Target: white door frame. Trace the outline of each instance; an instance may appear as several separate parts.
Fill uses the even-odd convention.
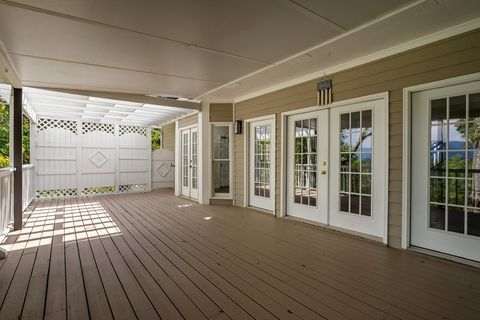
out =
[[[403,150],[402,164],[403,166],[402,179],[402,232],[401,247],[405,249],[409,248],[411,243],[411,199],[410,195],[411,189],[411,129],[412,131],[411,121],[412,94],[416,92],[463,84],[480,80],[480,72],[471,74],[433,82],[407,87],[403,89]]]
[[[270,176],[271,182],[271,192],[273,204],[273,209],[272,214],[276,216],[276,210],[275,206],[276,200],[276,191],[275,193],[276,186],[275,182],[276,168],[275,170],[276,162],[276,114],[271,114],[269,115],[263,116],[244,120],[245,125],[243,130],[244,130],[244,188],[244,207],[248,207],[250,203],[249,195],[250,189],[250,129],[251,123],[256,122],[268,120],[272,120],[272,135],[271,144],[272,148],[271,153],[271,166],[273,169],[274,174]]]
[[[384,101],[387,112],[385,112],[385,120],[388,125],[389,121],[389,92],[383,92],[381,93],[334,102],[332,104],[324,106],[314,106],[281,113],[281,147],[280,151],[281,156],[280,159],[281,163],[280,165],[281,169],[280,180],[280,207],[278,216],[282,217],[286,217],[286,202],[287,198],[286,193],[287,161],[286,152],[287,146],[286,144],[288,131],[287,128],[288,116],[296,114],[305,113],[326,109],[340,107],[357,103],[383,99]],[[387,154],[385,166],[385,191],[385,211],[383,243],[387,244],[388,240],[388,181],[389,157]],[[385,149],[388,154],[389,151],[389,146],[388,139],[386,139]]]

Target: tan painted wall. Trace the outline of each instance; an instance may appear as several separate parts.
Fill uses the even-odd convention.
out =
[[[163,148],[174,152],[175,150],[175,124],[173,123],[162,127],[163,143]]]
[[[180,119],[178,122],[179,129],[180,128],[181,128],[196,124],[198,124],[198,114],[194,114],[194,115]]]
[[[210,122],[231,122],[233,119],[233,104],[229,103],[213,103],[211,104],[210,105]]]
[[[326,78],[333,80],[333,100],[338,101],[388,91],[390,95],[389,104],[389,245],[400,248],[401,242],[402,180],[402,109],[403,105],[402,96],[404,87],[431,82],[480,71],[480,29],[471,32],[425,46],[331,75]],[[281,113],[287,111],[315,105],[317,97],[316,88],[317,79],[235,104],[235,120],[242,120],[276,113],[276,149],[280,151]],[[244,134],[235,136],[235,203],[240,206],[244,205]],[[276,181],[280,182],[280,155],[277,151],[276,172]],[[278,212],[280,196],[280,184],[276,183],[276,211]]]

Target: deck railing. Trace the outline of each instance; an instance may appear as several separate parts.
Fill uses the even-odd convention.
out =
[[[8,231],[9,227],[13,220],[13,214],[14,190],[13,186],[14,174],[15,168],[0,168],[0,237],[4,235]],[[34,198],[35,194],[34,181],[34,165],[23,165],[22,184],[22,203],[23,211],[27,207]]]
[[[35,197],[34,176],[35,172],[34,169],[34,165],[24,165],[23,167],[22,200],[22,207],[24,211],[26,208],[34,198]]]
[[[15,169],[13,168],[2,168],[0,171],[0,236],[3,236],[8,230],[9,225],[13,219],[13,177]]]

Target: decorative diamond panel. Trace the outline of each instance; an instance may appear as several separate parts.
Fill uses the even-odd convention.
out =
[[[120,185],[119,188],[119,192],[136,192],[145,191],[146,189],[146,185],[144,184],[131,184],[129,185]]]
[[[104,155],[101,151],[98,151],[91,157],[89,159],[93,164],[99,168],[100,168],[110,159]]]
[[[131,133],[136,133],[142,135],[146,137],[147,135],[147,128],[145,127],[136,126],[120,125],[119,130],[120,136]]]
[[[58,128],[67,130],[73,132],[71,133],[77,134],[77,123],[76,121],[66,120],[52,119],[44,118],[40,118],[37,123],[36,130],[37,133],[44,130],[51,128]]]
[[[168,164],[168,162],[165,162],[165,161],[158,165],[156,169],[160,176],[165,177],[170,173],[171,169],[171,168]]]
[[[107,133],[113,135],[115,134],[115,125],[113,124],[104,123],[88,122],[82,122],[82,134],[84,134],[90,132],[102,132]]]
[[[77,189],[57,189],[53,190],[47,190],[37,191],[36,193],[36,197],[39,198],[49,198],[60,197],[77,196]]]
[[[84,188],[82,191],[82,195],[90,195],[99,194],[114,193],[115,191],[115,186],[106,186],[102,187],[94,187]]]

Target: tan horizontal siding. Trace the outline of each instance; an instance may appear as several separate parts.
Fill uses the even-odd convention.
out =
[[[178,127],[181,128],[187,127],[193,125],[198,124],[198,114],[194,114],[194,115],[183,118],[178,121]]]
[[[162,127],[163,148],[174,152],[175,150],[175,124],[173,123]]]
[[[210,105],[210,122],[232,122],[233,120],[233,104],[231,103],[213,103],[211,104]]]
[[[403,121],[403,88],[410,86],[436,81],[480,71],[480,30],[473,31],[405,52],[328,76],[326,79],[332,79],[334,102],[388,91],[389,95],[389,228],[389,245],[400,248],[401,242],[402,184]],[[235,104],[235,120],[242,120],[277,113],[276,130],[276,160],[276,209],[277,213],[280,203],[280,155],[281,113],[317,104],[316,83],[323,78],[303,83],[242,102]],[[236,147],[235,151],[235,203],[240,206],[244,205],[244,134],[235,136]]]

